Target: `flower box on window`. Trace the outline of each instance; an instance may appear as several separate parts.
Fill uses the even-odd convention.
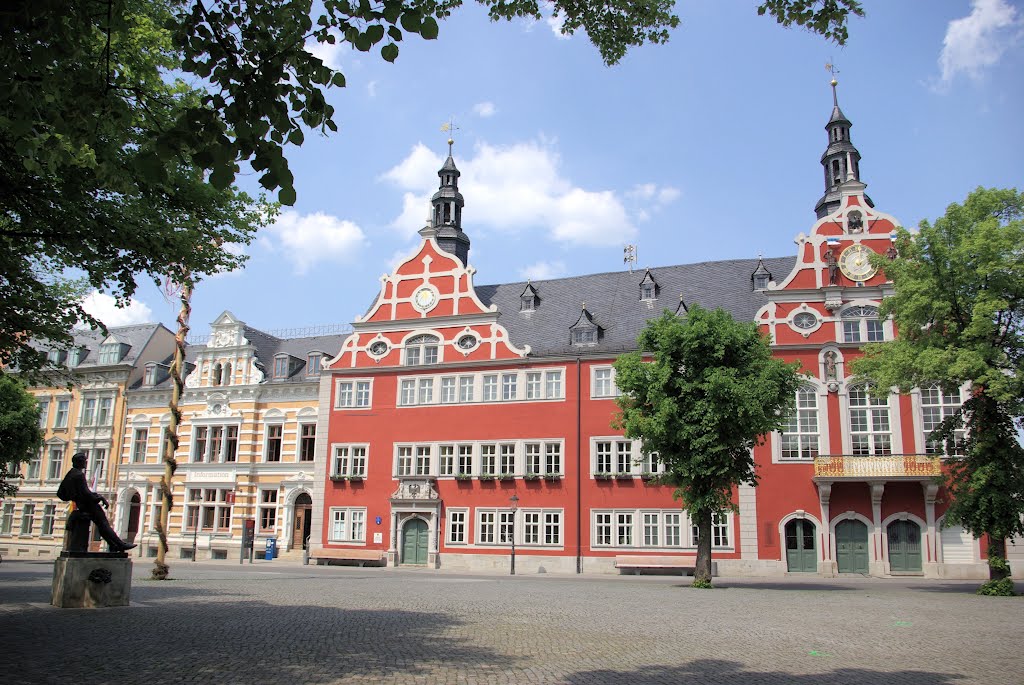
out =
[[[472,479],[472,475],[467,473],[459,473],[454,476],[457,481],[469,481]]]
[[[363,475],[350,475],[348,478],[349,481],[354,482],[361,482],[365,479]]]
[[[613,476],[613,474],[609,472],[596,472],[593,477],[598,480],[610,480]]]
[[[524,475],[524,480],[529,481],[536,481],[540,479],[540,474],[536,473],[528,473]]]
[[[640,477],[642,481],[648,482],[656,480],[658,476],[658,474],[650,472],[643,472]]]
[[[544,475],[545,480],[552,481],[556,481],[562,479],[562,474],[549,472]]]
[[[336,482],[345,482],[348,478],[344,475],[338,474],[334,474],[330,476],[331,481]]]
[[[615,474],[615,478],[619,480],[630,480],[633,478],[633,474],[629,472],[619,472]]]
[[[478,478],[482,481],[492,481],[496,478],[495,474],[481,474]]]
[[[509,480],[513,480],[515,476],[511,473],[501,473],[503,474],[499,474],[498,479],[504,481]]]

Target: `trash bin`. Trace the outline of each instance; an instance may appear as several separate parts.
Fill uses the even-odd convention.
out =
[[[265,556],[265,560],[272,560],[275,558],[277,551],[277,538],[268,538],[266,541]]]

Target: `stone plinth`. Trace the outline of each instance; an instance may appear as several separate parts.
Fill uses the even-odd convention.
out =
[[[132,562],[126,553],[65,552],[55,561],[52,587],[51,604],[63,608],[89,608],[123,606],[129,606],[132,572]]]

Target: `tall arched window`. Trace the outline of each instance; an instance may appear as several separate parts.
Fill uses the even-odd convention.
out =
[[[849,414],[852,454],[858,456],[875,456],[892,454],[892,443],[888,397],[878,398],[869,395],[871,385],[864,384],[850,389],[849,398]]]
[[[944,392],[937,383],[921,389],[922,426],[926,453],[937,455],[947,454],[946,446],[940,441],[929,439],[930,433],[938,427],[944,419],[955,414],[963,402],[960,391],[950,393]],[[964,430],[956,430],[955,435],[955,446],[952,454],[963,454]]]
[[[437,364],[440,339],[434,335],[424,334],[413,337],[406,341],[405,346],[405,364],[410,366],[419,365]]]
[[[211,384],[214,386],[220,386],[222,379],[222,365],[219,363],[215,363],[213,367],[211,375]]]
[[[232,377],[232,367],[231,363],[225,363],[223,368],[222,381],[223,385],[230,385]]]
[[[871,306],[853,306],[844,310],[841,314],[843,329],[843,342],[851,343],[870,342],[880,342],[884,340],[884,331],[882,323],[878,318],[878,308]]]
[[[795,408],[793,413],[789,416],[781,434],[780,449],[780,459],[785,460],[808,460],[818,456],[820,439],[818,417],[818,396],[813,386],[806,385],[797,390]]]

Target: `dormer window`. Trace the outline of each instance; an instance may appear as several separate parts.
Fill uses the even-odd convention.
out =
[[[597,343],[597,329],[578,329],[573,332],[572,341],[574,345],[592,345]]]
[[[87,353],[86,349],[82,347],[76,347],[71,350],[69,357],[69,366],[74,367],[82,363]]]
[[[319,353],[312,353],[307,356],[306,376],[319,376],[321,373],[321,365],[322,355]]]
[[[768,288],[769,279],[766,274],[758,274],[754,276],[754,290],[764,290]]]
[[[154,363],[148,363],[145,368],[144,383],[145,387],[152,387],[156,385],[157,371],[157,365]]]
[[[47,357],[48,361],[53,364],[60,364],[64,362],[67,355],[66,351],[55,348],[49,350]]]
[[[650,302],[657,299],[659,287],[648,268],[645,273],[643,278],[640,283],[640,300],[643,301]]]
[[[751,276],[752,287],[753,291],[762,291],[767,290],[772,279],[772,275],[765,266],[762,259],[759,255],[757,266]]]
[[[102,365],[107,364],[116,364],[122,360],[125,350],[125,346],[119,343],[106,343],[100,346],[98,363]]]
[[[581,314],[577,322],[570,327],[570,338],[572,346],[592,346],[597,344],[600,336],[600,328],[594,320],[592,316],[584,304]]]
[[[521,312],[531,312],[536,310],[538,303],[538,294],[536,289],[529,281],[520,296],[521,302]]]
[[[289,374],[289,359],[287,355],[281,355],[274,358],[274,370],[273,374],[274,378],[287,378]]]
[[[440,340],[436,336],[424,334],[415,336],[406,341],[405,346],[405,365],[410,366],[437,364],[439,359],[439,346]]]

